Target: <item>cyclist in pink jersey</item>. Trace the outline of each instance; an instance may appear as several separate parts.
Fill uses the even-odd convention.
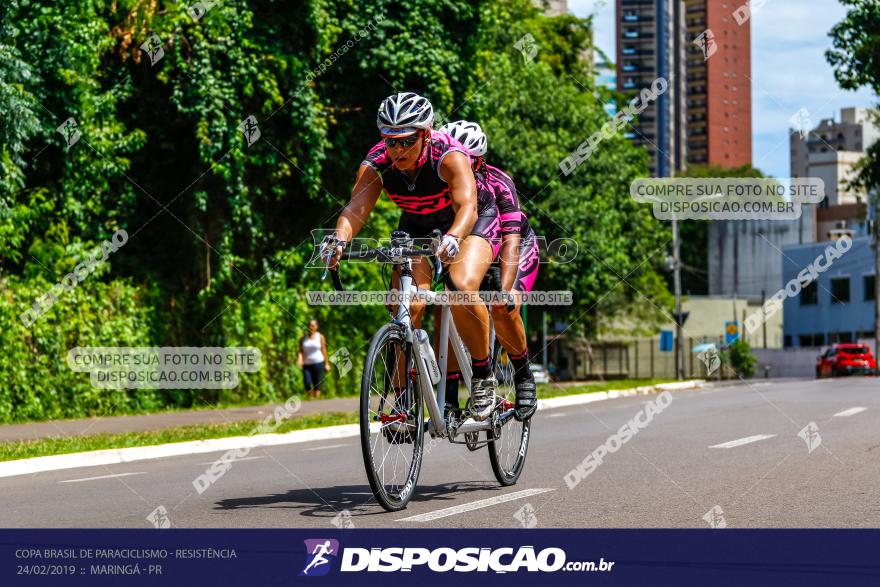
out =
[[[492,195],[500,214],[502,241],[499,258],[496,265],[500,266],[500,286],[503,292],[532,292],[539,266],[538,243],[535,234],[520,207],[515,186],[511,178],[498,168],[485,163],[484,157],[488,149],[487,137],[478,124],[462,120],[444,125],[441,129],[464,145],[471,156],[479,193],[487,193]],[[527,342],[524,326],[519,310],[519,303],[503,305],[493,305],[492,314],[497,336],[502,346],[506,350],[514,368],[514,383],[516,391],[516,419],[521,421],[530,418],[537,408],[536,386],[530,369]],[[446,385],[454,391],[446,397],[456,398],[456,379],[454,371]]]
[[[433,229],[440,229],[444,234],[437,254],[448,267],[451,281],[459,291],[475,295],[500,246],[500,223],[494,201],[491,197],[478,198],[470,156],[460,143],[447,135],[433,130],[433,108],[427,99],[411,92],[404,92],[389,96],[380,106],[376,122],[383,140],[370,150],[359,168],[350,201],[338,219],[334,236],[325,240],[324,248],[335,251],[330,267],[334,267],[346,244],[360,232],[383,190],[402,211],[399,228],[418,238],[428,237]],[[471,415],[476,419],[486,419],[494,407],[496,382],[490,368],[488,313],[483,304],[452,306],[455,324],[472,357],[473,377],[471,393]],[[430,289],[432,275],[430,264],[423,258],[413,261],[414,282],[419,288]],[[424,303],[412,303],[411,313],[414,326],[420,326],[424,308]],[[393,281],[395,289],[399,282],[396,274]]]

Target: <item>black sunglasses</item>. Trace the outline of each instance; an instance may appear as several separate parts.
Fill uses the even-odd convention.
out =
[[[413,146],[417,142],[419,138],[418,134],[416,134],[411,136],[402,138],[394,138],[388,137],[384,138],[385,146],[390,149],[394,147],[399,146],[403,148],[408,148]]]

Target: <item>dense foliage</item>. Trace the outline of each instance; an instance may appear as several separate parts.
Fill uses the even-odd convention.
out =
[[[375,108],[382,97],[408,88],[431,98],[441,120],[474,117],[490,136],[490,160],[507,170],[518,183],[526,211],[546,238],[571,237],[581,246],[575,261],[543,267],[540,288],[574,290],[576,307],[554,310],[576,336],[596,334],[603,316],[625,313],[648,325],[670,301],[656,269],[664,259],[667,236],[646,207],[635,204],[627,195],[630,180],[646,173],[646,156],[620,136],[609,141],[571,176],[560,178],[558,162],[607,120],[589,68],[590,22],[569,16],[547,18],[527,0],[371,0],[202,0],[195,19],[185,3],[155,0],[5,0],[0,7],[0,259],[0,338],[4,354],[0,362],[0,421],[106,413],[208,403],[280,400],[302,389],[294,356],[309,317],[318,317],[331,353],[346,347],[355,365],[345,378],[330,377],[328,389],[335,394],[356,390],[361,354],[385,312],[378,307],[309,307],[303,293],[322,287],[319,270],[305,268],[312,251],[311,229],[331,226],[347,199],[356,166],[375,141]],[[243,377],[239,389],[221,392],[99,392],[89,387],[87,375],[70,372],[64,358],[69,347],[84,346],[188,346],[252,345],[261,348],[265,369]],[[129,233],[129,242],[28,329],[17,317],[120,227]],[[364,236],[384,237],[396,223],[397,211],[385,200],[370,219]],[[378,267],[361,265],[345,273],[351,287],[382,288]],[[238,126],[252,115],[261,135],[249,146]]]

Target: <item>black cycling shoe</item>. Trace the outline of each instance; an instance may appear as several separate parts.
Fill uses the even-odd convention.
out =
[[[536,385],[532,379],[515,384],[516,396],[514,418],[521,422],[530,419],[537,409],[537,400]]]

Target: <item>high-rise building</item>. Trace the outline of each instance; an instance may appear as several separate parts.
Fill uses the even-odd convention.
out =
[[[638,145],[644,146],[649,154],[649,167],[652,175],[673,175],[686,165],[686,138],[685,133],[686,111],[685,93],[686,69],[686,40],[683,35],[684,25],[684,0],[616,0],[617,74],[618,91],[638,95],[644,89],[650,90],[655,80],[661,77],[667,80],[668,89],[644,110],[628,135]]]
[[[734,15],[737,3],[718,0],[617,0],[617,34],[618,90],[639,93],[661,75],[669,81],[669,91],[644,112],[632,134],[634,142],[645,147],[651,156],[651,175],[671,175],[690,164],[709,164],[731,167],[751,164],[751,118],[750,27],[748,19],[741,26]]]
[[[750,43],[750,19],[739,24],[733,13],[738,3],[716,0],[686,0],[686,36],[688,40],[687,73],[687,125],[688,163],[734,167],[752,164]]]

